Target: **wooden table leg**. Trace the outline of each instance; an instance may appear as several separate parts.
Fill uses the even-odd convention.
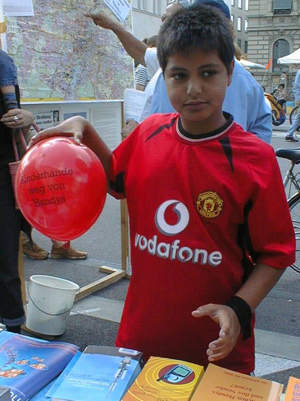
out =
[[[20,276],[21,284],[21,290],[23,303],[24,305],[27,303],[26,294],[26,283],[24,271],[24,262],[23,249],[21,236],[20,234],[19,243],[18,263],[19,278]]]

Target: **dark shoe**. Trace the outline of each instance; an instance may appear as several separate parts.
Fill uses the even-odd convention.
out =
[[[21,325],[16,325],[18,326],[6,326],[6,330],[10,332],[16,333],[20,334],[21,332]]]
[[[68,247],[52,245],[51,256],[51,258],[56,259],[63,259],[78,260],[82,260],[87,258],[88,254],[88,252],[80,251],[75,249],[70,246]]]
[[[45,250],[39,247],[36,243],[28,241],[23,241],[22,245],[23,247],[23,253],[30,258],[36,260],[44,260],[48,258],[48,252]]]
[[[292,136],[288,136],[288,134],[285,138],[286,141],[297,142],[299,142],[299,140]]]

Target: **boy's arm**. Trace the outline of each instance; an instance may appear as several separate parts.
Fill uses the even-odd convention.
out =
[[[91,13],[85,15],[90,18],[91,18],[96,25],[101,27],[105,29],[108,29],[114,32],[122,44],[128,54],[138,62],[146,66],[144,58],[147,47],[144,43],[135,37],[120,24],[102,12],[95,14]]]
[[[208,316],[218,324],[220,328],[219,334],[219,338],[210,343],[207,350],[208,358],[210,362],[216,361],[225,358],[234,348],[241,332],[241,326],[236,312],[228,305],[209,304],[200,307],[193,311],[192,315],[197,318]],[[243,300],[248,304],[253,312],[255,309],[277,282],[283,273],[285,269],[278,269],[262,264],[257,264],[251,275],[235,295]]]
[[[102,163],[106,174],[108,184],[110,178],[112,163],[112,153],[111,151],[100,137],[94,127],[85,119],[79,116],[75,116],[59,124],[55,127],[49,128],[42,131],[30,140],[29,147],[44,139],[56,136],[60,136],[73,137],[77,143],[81,142],[94,151]]]
[[[264,264],[257,264],[254,269],[252,273],[242,287],[237,291],[236,295],[245,300],[253,311],[255,309],[277,282],[285,270],[286,269],[278,269],[268,266]]]

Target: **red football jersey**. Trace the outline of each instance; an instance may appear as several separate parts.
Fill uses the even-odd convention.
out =
[[[295,246],[294,233],[278,166],[273,149],[255,136],[246,132],[227,115],[227,123],[220,129],[206,135],[192,136],[183,130],[178,114],[153,115],[146,120],[114,151],[111,186],[115,197],[126,197],[129,210],[132,274],[116,344],[140,350],[147,356],[154,355],[186,360],[204,365],[208,364],[206,352],[209,343],[218,338],[220,327],[209,318],[194,318],[190,313],[198,307],[208,303],[225,304],[240,288],[247,274],[245,243],[256,261],[281,269],[293,263]],[[254,370],[254,340],[253,335],[247,340],[240,339],[230,355],[217,363],[230,369],[248,373]]]

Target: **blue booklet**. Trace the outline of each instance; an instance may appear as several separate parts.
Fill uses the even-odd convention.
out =
[[[50,401],[51,398],[53,393],[60,384],[62,381],[64,377],[70,370],[81,354],[79,350],[73,357],[58,377],[54,379],[48,384],[44,387],[35,395],[29,400],[32,401]],[[2,401],[1,398],[0,399]]]
[[[14,401],[26,401],[30,399],[59,374],[78,351],[78,347],[72,344],[61,342],[51,342],[5,331],[0,331],[0,386],[10,388],[11,396]]]
[[[117,401],[121,400],[127,390],[133,382],[141,370],[142,354],[137,351],[123,348],[100,346],[88,346],[74,364],[69,373],[65,375],[61,383],[52,395],[52,401],[62,401],[66,400],[71,401]]]

